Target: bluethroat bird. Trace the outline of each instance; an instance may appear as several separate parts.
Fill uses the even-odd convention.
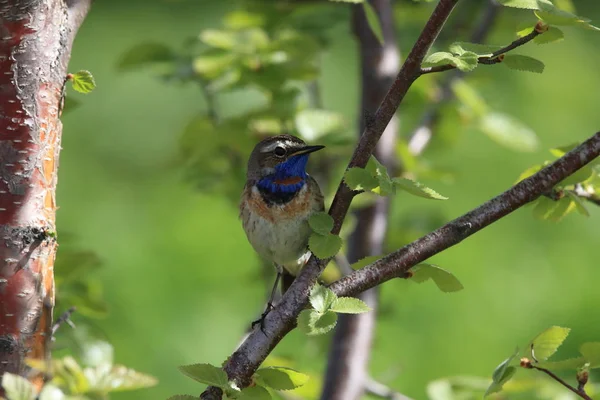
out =
[[[247,169],[247,178],[240,205],[240,215],[247,238],[257,253],[264,259],[274,264],[277,274],[266,309],[261,318],[253,323],[263,322],[264,318],[272,308],[272,304],[279,281],[283,278],[282,292],[309,259],[308,240],[311,233],[308,220],[313,213],[324,211],[324,199],[318,184],[305,170],[310,153],[320,150],[325,146],[311,146],[295,136],[285,134],[266,138],[256,145],[249,158]]]

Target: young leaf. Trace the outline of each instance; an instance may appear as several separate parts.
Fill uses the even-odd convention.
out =
[[[438,193],[432,189],[418,182],[403,178],[393,178],[392,180],[396,188],[407,192],[413,195],[421,197],[428,199],[441,200],[447,200],[448,198]]]
[[[334,328],[337,322],[337,314],[328,310],[326,313],[320,313],[315,310],[303,310],[298,317],[298,328],[310,336],[323,334],[328,332]]]
[[[96,85],[95,81],[91,72],[85,70],[81,70],[71,76],[73,87],[78,92],[86,94],[90,92],[95,89]]]
[[[554,222],[559,222],[562,218],[568,214],[576,208],[576,206],[572,199],[566,196],[557,201],[557,206],[553,208],[551,212],[546,216],[546,220],[547,219]]]
[[[588,361],[583,357],[577,357],[575,358],[571,358],[559,361],[545,361],[537,363],[536,366],[548,369],[552,371],[565,370],[575,370],[583,365]]]
[[[535,133],[528,127],[521,122],[510,116],[499,112],[491,112],[484,115],[480,122],[480,129],[488,136],[499,144],[515,151],[530,152],[535,151],[538,146],[538,139]]]
[[[588,211],[580,197],[573,193],[569,191],[566,191],[567,196],[569,196],[575,205],[577,211],[581,214],[588,217],[590,216],[589,211]]]
[[[364,313],[372,310],[365,302],[357,298],[349,297],[338,297],[333,303],[330,310],[337,313],[356,314]]]
[[[513,377],[516,372],[516,366],[509,366],[505,371],[503,376],[501,380],[497,382],[493,381],[484,394],[484,398],[494,393],[501,391],[504,385]]]
[[[464,288],[458,279],[451,273],[436,265],[425,263],[421,263],[411,269],[412,273],[411,279],[418,283],[422,283],[430,279],[432,279],[438,288],[445,293],[459,291]]]
[[[564,40],[564,35],[563,31],[558,28],[551,26],[547,31],[540,35],[536,36],[533,40],[536,44],[544,44],[558,42]]]
[[[292,390],[302,386],[309,380],[309,376],[292,369],[284,367],[267,367],[259,369],[256,373],[259,380],[266,386],[276,390]]]
[[[224,389],[229,389],[229,384],[227,374],[222,369],[210,364],[193,364],[191,365],[180,366],[179,369],[183,374],[197,381],[211,386],[215,386]]]
[[[121,365],[116,365],[106,368],[107,364],[103,364],[93,368],[85,368],[84,372],[89,384],[89,390],[94,392],[105,393],[132,390],[155,386],[158,382],[156,378],[133,370]]]
[[[452,83],[452,89],[455,95],[461,103],[468,107],[472,112],[478,116],[483,116],[489,112],[488,107],[483,98],[479,94],[474,87],[470,85],[464,80],[458,80]]]
[[[561,157],[565,155],[567,153],[572,150],[580,144],[580,142],[575,142],[575,143],[550,149],[550,153],[554,155],[556,157]]]
[[[453,63],[456,58],[452,53],[446,52],[436,52],[431,54],[425,58],[422,64],[423,67],[431,67],[449,64],[455,65]]]
[[[496,367],[493,373],[492,378],[493,382],[488,388],[484,396],[485,397],[493,393],[497,392],[501,390],[503,385],[513,376],[516,371],[515,367],[509,365],[518,354],[519,351],[517,347],[512,355],[505,360]]]
[[[487,45],[483,44],[464,42],[455,42],[449,47],[450,51],[456,54],[460,55],[466,52],[472,52],[479,56],[491,56],[495,51],[499,50],[503,47],[501,46]]]
[[[558,207],[558,202],[546,197],[541,197],[535,202],[535,206],[533,210],[533,216],[538,219],[548,219],[549,216],[553,214],[554,210]]]
[[[326,135],[340,132],[344,127],[344,120],[342,115],[336,112],[319,109],[305,109],[296,114],[295,121],[296,128],[303,138],[312,142]]]
[[[381,23],[377,14],[373,6],[367,1],[365,1],[362,3],[367,22],[371,30],[381,45],[385,44],[384,43],[384,38]]]
[[[325,212],[319,212],[311,215],[308,222],[310,226],[313,231],[322,235],[326,235],[329,234],[333,227],[334,223],[333,219],[330,215]]]
[[[4,389],[9,400],[33,400],[36,398],[35,389],[32,383],[25,378],[18,375],[13,374],[5,372],[2,378],[2,386]]]
[[[326,259],[330,258],[334,256],[338,253],[341,248],[342,244],[342,240],[339,236],[328,233],[327,235],[323,235],[316,233],[312,233],[309,239],[309,248],[315,256],[321,259]]]
[[[499,3],[504,6],[509,7],[527,9],[535,10],[539,10],[542,5],[546,5],[554,7],[552,3],[548,0],[499,0]]]
[[[580,17],[564,10],[561,10],[555,7],[546,7],[534,12],[537,17],[549,25],[568,26],[578,26],[587,29],[596,30],[600,30],[600,29],[590,24],[590,20],[585,18]]]
[[[243,389],[236,398],[236,400],[272,400],[272,397],[268,390],[261,386],[254,386],[248,387]]]
[[[354,167],[347,170],[344,176],[345,183],[350,189],[358,191],[370,191],[378,186],[378,180],[370,172],[362,168]]]
[[[504,65],[511,69],[530,72],[538,73],[542,73],[545,67],[543,62],[532,57],[527,56],[523,55],[511,54],[506,54],[502,62]]]
[[[373,189],[372,191],[383,196],[384,196],[394,193],[394,187],[392,182],[390,178],[386,167],[382,164],[373,156],[371,156],[365,169],[375,176],[379,185],[378,187]]]
[[[333,291],[328,288],[317,283],[311,290],[309,298],[310,303],[313,308],[320,313],[323,313],[329,310],[334,303],[336,301],[337,297]]]
[[[588,164],[566,178],[557,185],[560,186],[565,186],[572,185],[583,182],[587,180],[593,176],[594,171]]]
[[[459,56],[455,58],[453,63],[460,71],[467,72],[474,70],[478,65],[478,55],[475,53],[470,51],[466,51]]]
[[[236,34],[233,32],[211,29],[207,29],[202,31],[200,35],[200,40],[206,44],[212,47],[227,50],[233,49],[236,43]]]
[[[530,345],[531,353],[531,358],[538,361],[544,361],[554,354],[567,337],[571,329],[557,326],[554,326],[541,333],[533,339]]]
[[[117,66],[119,70],[128,70],[159,62],[171,61],[175,59],[175,55],[171,48],[162,43],[149,42],[147,43],[141,43],[129,49],[120,59]]]
[[[519,182],[533,175],[542,169],[544,167],[541,165],[535,165],[531,167],[530,167],[521,173],[517,181],[518,182]]]

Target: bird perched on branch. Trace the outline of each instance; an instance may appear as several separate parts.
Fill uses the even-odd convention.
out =
[[[272,308],[272,303],[280,279],[284,276],[284,283],[299,272],[310,256],[308,241],[311,231],[307,221],[313,213],[324,211],[324,199],[318,184],[305,170],[310,153],[320,150],[324,147],[319,145],[311,146],[295,136],[285,134],[267,138],[256,145],[249,158],[247,170],[247,178],[240,205],[240,215],[245,233],[254,249],[261,257],[275,265],[277,274],[266,309],[259,320],[253,322],[253,326],[258,322],[262,323],[265,317]]]

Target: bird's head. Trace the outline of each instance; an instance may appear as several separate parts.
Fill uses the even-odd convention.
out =
[[[251,154],[249,159],[247,173],[247,179],[254,182],[263,189],[272,191],[293,192],[301,188],[307,175],[305,169],[308,160],[309,154],[325,147],[318,145],[310,146],[300,139],[294,136],[285,134],[267,138],[257,144]]]

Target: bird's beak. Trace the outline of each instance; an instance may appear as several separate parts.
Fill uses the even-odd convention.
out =
[[[315,145],[313,146],[306,146],[298,149],[291,154],[295,156],[315,152],[324,148],[326,146],[320,145]]]

